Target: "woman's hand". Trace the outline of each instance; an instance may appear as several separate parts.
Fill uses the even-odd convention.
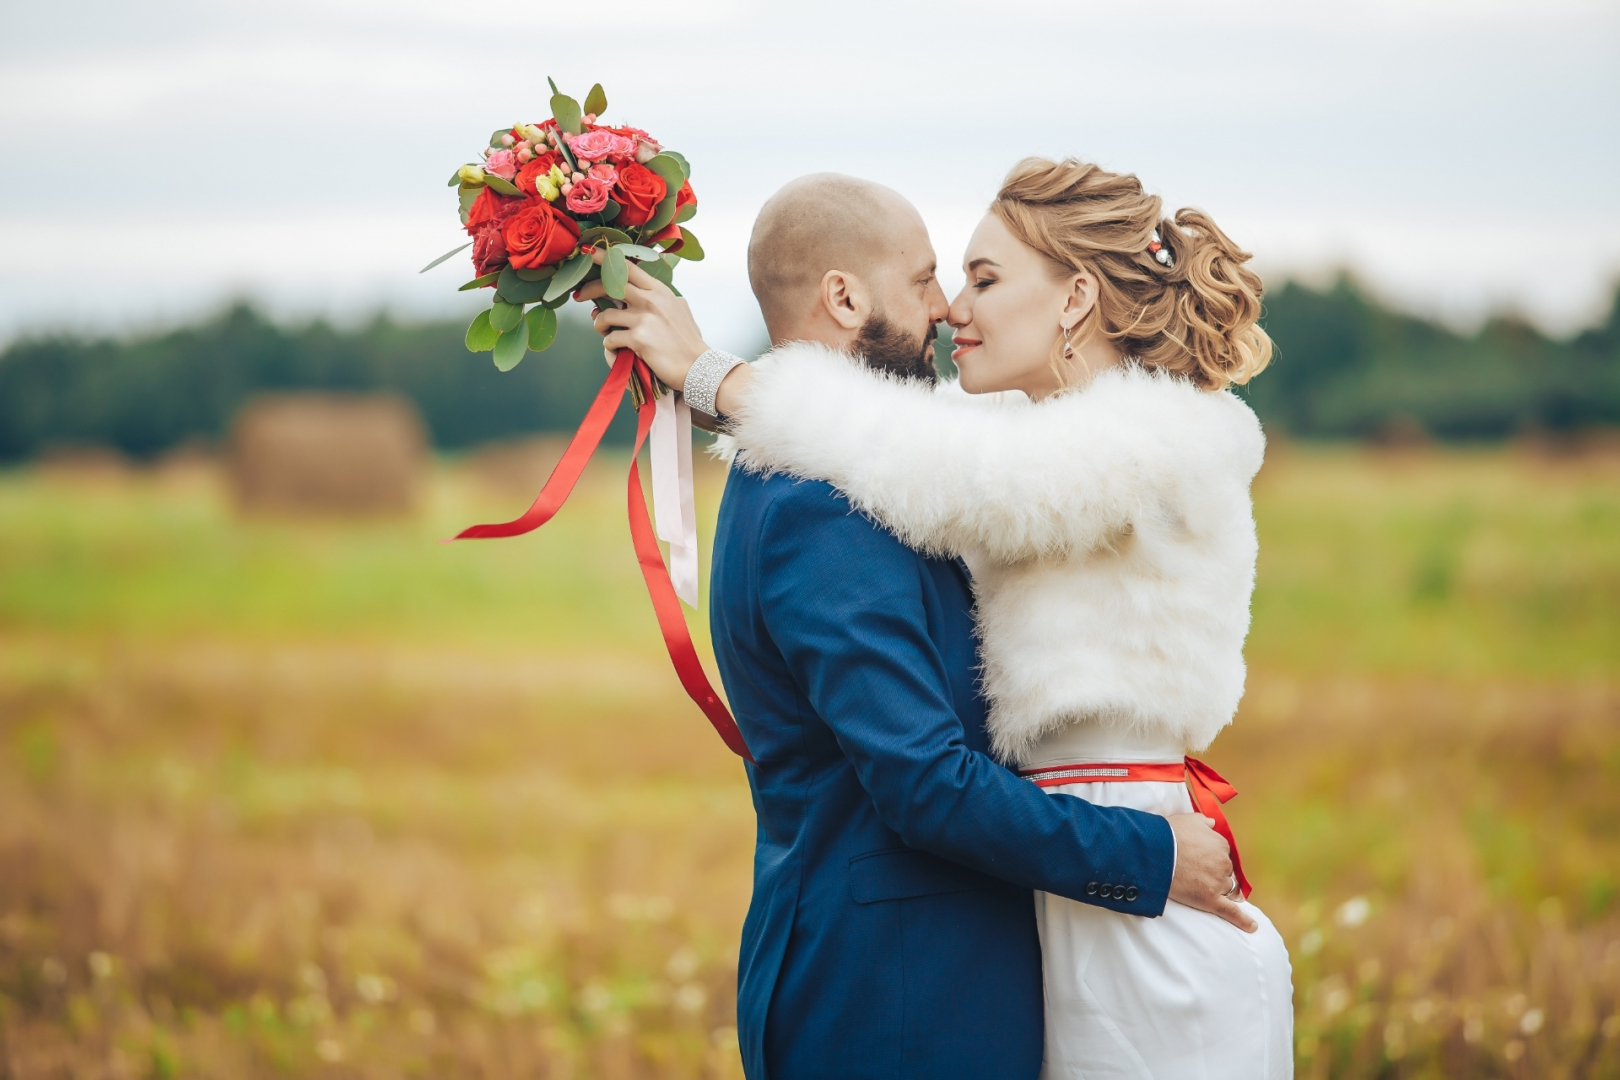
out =
[[[597,313],[592,321],[596,330],[604,336],[605,351],[610,359],[620,348],[630,348],[644,360],[664,384],[678,390],[682,388],[692,363],[708,349],[686,301],[676,296],[670,288],[631,261],[623,307],[606,309]],[[607,295],[604,284],[599,279],[584,286],[575,295],[577,300],[591,301]],[[595,262],[601,263],[602,254],[599,250],[594,256]]]

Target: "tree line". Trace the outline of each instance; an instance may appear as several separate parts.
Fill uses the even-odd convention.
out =
[[[466,351],[460,322],[404,325],[384,315],[350,330],[319,321],[298,327],[277,324],[245,304],[194,325],[126,340],[47,335],[14,341],[0,355],[0,461],[20,461],[60,444],[107,444],[135,457],[153,457],[186,442],[220,440],[243,403],[258,393],[299,390],[395,392],[415,402],[438,448],[451,451],[493,439],[574,428],[598,388],[605,370],[597,337],[578,313],[562,319],[556,345],[503,374],[484,355]],[[1384,306],[1346,277],[1321,290],[1290,281],[1268,295],[1264,324],[1278,346],[1272,367],[1242,391],[1268,427],[1298,438],[1367,438],[1399,426],[1445,440],[1493,440],[1532,430],[1562,432],[1620,424],[1620,290],[1601,324],[1567,339],[1550,338],[1523,320],[1496,317],[1470,335]],[[624,442],[632,431],[624,410],[609,437]]]

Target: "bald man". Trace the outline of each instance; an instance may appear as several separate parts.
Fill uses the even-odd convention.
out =
[[[1043,991],[1032,888],[1144,917],[1162,913],[1176,865],[1176,842],[1166,818],[1047,794],[989,757],[985,703],[979,693],[970,580],[961,561],[925,557],[861,515],[829,484],[732,469],[715,534],[710,611],[714,646],[729,700],[756,763],[747,767],[758,821],[753,898],[742,932],[737,1012],[744,1068],[750,1080],[1037,1077],[1043,1051]],[[889,188],[824,173],[792,182],[764,205],[749,246],[750,280],[782,363],[807,341],[848,350],[869,366],[931,381],[934,327],[948,312],[927,231],[916,209]],[[696,392],[686,376],[709,351],[683,302],[637,269],[625,308],[598,316],[609,348],[634,347],[670,385]],[[1230,869],[1223,843],[1206,825],[1207,842],[1192,835],[1183,856],[1208,855],[1212,888],[1224,889]],[[729,380],[720,378],[720,412]]]

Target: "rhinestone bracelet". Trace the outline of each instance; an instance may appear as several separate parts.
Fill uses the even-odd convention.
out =
[[[718,417],[719,411],[716,405],[716,395],[722,381],[737,366],[747,362],[742,359],[718,349],[711,348],[694,361],[684,380],[683,393],[689,408]]]

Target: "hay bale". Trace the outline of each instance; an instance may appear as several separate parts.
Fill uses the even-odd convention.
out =
[[[538,436],[483,444],[467,454],[461,469],[478,484],[493,493],[508,496],[526,493],[532,497],[546,481],[568,445],[567,436]]]
[[[230,475],[237,506],[244,511],[337,514],[384,514],[409,512],[417,505],[426,461],[426,442],[420,416],[409,402],[394,396],[298,393],[260,397],[249,403],[235,418],[230,437]]]

